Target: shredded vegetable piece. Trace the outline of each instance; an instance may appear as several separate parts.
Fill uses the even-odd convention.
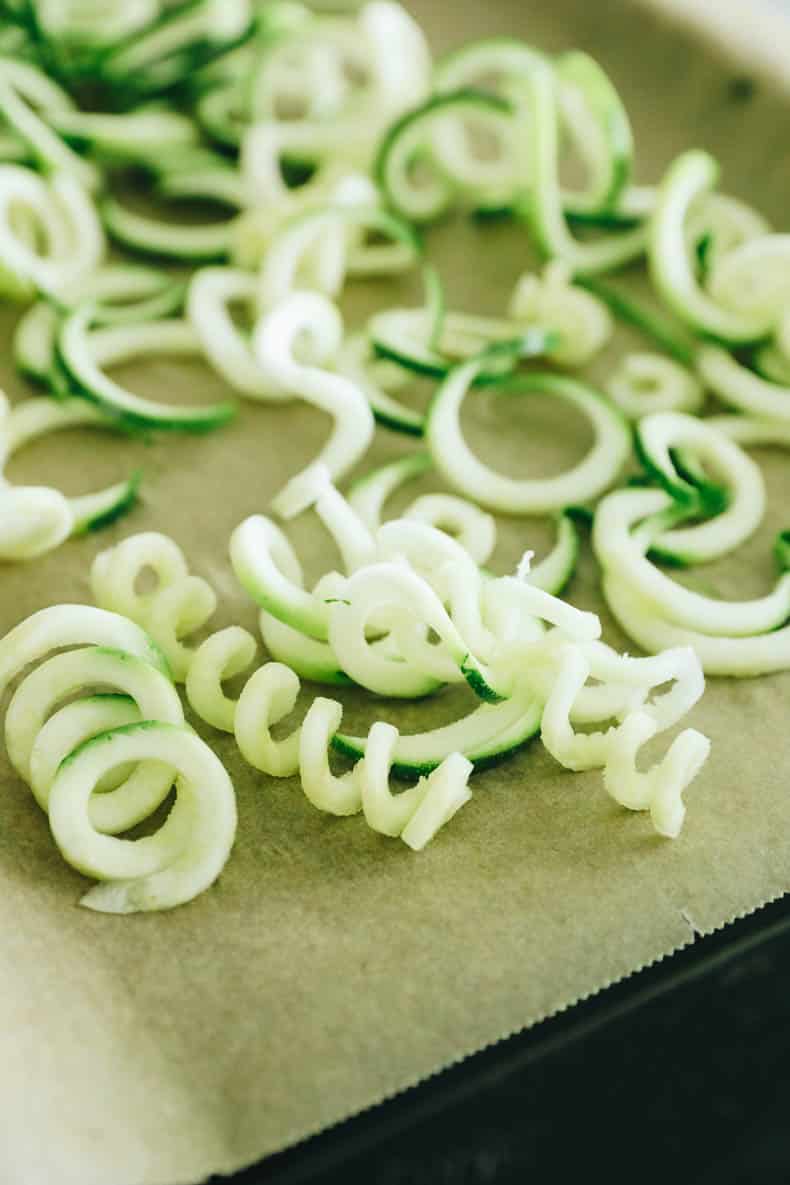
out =
[[[91,584],[94,597],[99,607],[119,613],[140,624],[155,641],[166,657],[174,679],[182,683],[186,678],[196,652],[180,639],[202,628],[215,611],[217,603],[216,593],[204,579],[188,574],[187,564],[182,552],[174,541],[159,533],[145,532],[128,538],[96,556],[91,571]],[[155,573],[157,583],[154,591],[142,594],[137,591],[140,576],[149,569]]]
[[[596,434],[595,443],[586,457],[572,469],[558,477],[542,479],[513,479],[496,473],[475,456],[463,438],[460,423],[460,409],[472,383],[484,364],[480,358],[453,370],[437,392],[428,416],[427,439],[435,465],[449,483],[462,494],[488,508],[507,514],[543,514],[594,498],[615,482],[630,452],[631,444],[628,429],[619,412],[605,398],[583,384],[566,377],[547,373],[521,376],[515,384],[502,388],[502,396],[508,398],[531,391],[568,401],[590,419]]]
[[[211,749],[185,726],[146,721],[100,734],[77,749],[62,764],[50,790],[49,815],[53,837],[65,859],[82,872],[103,882],[86,893],[79,903],[98,912],[119,913],[168,909],[192,900],[216,881],[229,856],[235,835],[237,820],[234,788],[223,766]],[[153,835],[132,841],[99,834],[92,825],[87,810],[96,782],[123,762],[162,761],[177,772],[176,799],[164,823]]]
[[[28,443],[50,432],[81,426],[111,429],[118,427],[99,408],[95,408],[76,398],[58,403],[36,399],[25,400],[9,409],[5,396],[0,393],[0,560],[26,560],[35,558],[61,544],[66,538],[95,529],[115,520],[131,508],[136,500],[139,475],[92,494],[69,498],[48,487],[17,487],[8,482],[3,473],[7,461]]]
[[[317,293],[295,292],[262,319],[255,332],[254,347],[261,366],[266,375],[281,388],[306,400],[334,417],[335,425],[332,435],[317,459],[335,479],[345,475],[366,451],[373,435],[374,421],[368,402],[362,391],[347,379],[320,368],[320,363],[337,351],[342,335],[342,325],[339,312],[328,300]],[[304,482],[310,479],[310,467],[294,477],[275,499],[274,506],[277,513],[287,518],[299,513],[302,507]],[[309,335],[312,364],[308,366],[296,359],[295,352],[298,340],[305,334]]]

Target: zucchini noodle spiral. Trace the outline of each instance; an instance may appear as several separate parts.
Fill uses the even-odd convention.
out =
[[[5,714],[5,740],[9,759],[48,815],[53,836],[67,863],[102,883],[83,896],[81,904],[99,911],[117,913],[164,909],[189,901],[213,883],[229,856],[236,828],[235,796],[228,775],[212,751],[185,726],[181,702],[169,677],[166,660],[148,635],[128,619],[100,608],[62,604],[33,615],[0,640],[0,690],[4,690],[27,666],[38,664],[16,687]],[[135,840],[114,838],[153,814],[167,797],[177,778],[176,800],[164,822],[154,834]],[[49,658],[51,650],[78,647]]]
[[[181,550],[173,540],[159,533],[149,532],[129,537],[96,556],[91,571],[91,586],[95,601],[100,607],[114,611],[141,625],[165,655],[174,679],[178,682],[185,681],[196,650],[183,642],[184,636],[202,629],[216,609],[217,599],[212,587],[202,578],[189,574],[186,560]],[[147,571],[153,572],[157,583],[152,592],[139,592],[140,577]]]
[[[117,425],[100,410],[78,399],[56,402],[37,399],[24,400],[11,408],[5,396],[0,391],[0,560],[30,560],[58,547],[65,539],[96,528],[114,520],[129,510],[136,500],[139,475],[92,494],[69,498],[50,487],[12,485],[2,474],[9,459],[26,444],[50,432],[81,426],[115,429]]]

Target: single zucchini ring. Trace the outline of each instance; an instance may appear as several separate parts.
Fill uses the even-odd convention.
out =
[[[716,345],[702,345],[697,356],[697,368],[700,378],[721,401],[747,415],[766,418],[785,423],[790,423],[790,385],[763,378],[739,362],[727,351]]]
[[[588,276],[611,270],[644,255],[648,232],[642,227],[608,234],[597,240],[582,243],[572,236],[567,224],[559,181],[559,126],[556,77],[549,66],[536,63],[512,88],[513,101],[517,104],[517,117],[526,120],[526,133],[522,149],[522,179],[519,211],[527,222],[541,250],[549,257],[563,259],[575,276]]]
[[[664,412],[644,417],[638,424],[635,439],[637,452],[652,478],[662,486],[680,510],[680,517],[701,513],[713,517],[697,525],[679,525],[657,533],[651,541],[652,554],[680,565],[702,563],[723,555],[741,544],[757,529],[765,510],[765,485],[759,468],[732,437],[719,431],[716,419],[702,420],[680,413]],[[705,462],[708,468],[700,469],[700,461]]]
[[[651,279],[658,293],[674,313],[693,330],[734,345],[754,342],[768,335],[772,327],[773,316],[759,311],[738,311],[719,304],[714,296],[700,286],[696,277],[693,256],[688,247],[685,227],[691,204],[712,191],[718,179],[718,164],[706,153],[696,150],[683,153],[671,165],[660,186],[656,208],[650,222],[648,250],[648,260]]]
[[[205,224],[188,225],[149,217],[130,210],[114,197],[104,197],[99,204],[99,210],[104,226],[111,237],[126,248],[146,255],[190,263],[224,261],[230,253],[234,234],[236,218]]]
[[[639,352],[625,355],[606,381],[606,391],[611,400],[628,419],[637,420],[650,413],[669,411],[695,413],[701,410],[704,400],[704,392],[700,383],[691,372],[672,359],[656,353]]]
[[[27,146],[31,154],[46,173],[61,174],[70,178],[88,192],[95,192],[100,183],[100,174],[96,165],[74,152],[51,125],[57,118],[57,114],[74,112],[74,104],[68,95],[44,73],[28,63],[0,58],[0,112],[5,122]]]
[[[602,500],[596,511],[593,539],[595,554],[604,570],[615,572],[642,601],[654,607],[658,615],[682,628],[712,635],[749,636],[777,629],[790,618],[790,575],[783,572],[773,592],[761,598],[742,602],[729,602],[697,593],[678,584],[651,563],[646,554],[650,544],[650,529],[634,532],[638,523],[657,518],[672,505],[671,499],[662,490],[626,490],[613,493]]]
[[[169,678],[170,674],[166,660],[154,642],[141,628],[120,615],[90,606],[61,604],[38,611],[10,630],[0,641],[0,698],[9,685],[27,666],[40,661],[52,650],[75,646],[97,646],[123,650],[147,662]]]
[[[78,284],[58,289],[57,297],[35,302],[17,322],[13,341],[14,359],[18,368],[25,376],[42,385],[57,389],[55,373],[58,331],[62,315],[85,299],[95,301],[96,323],[105,325],[156,319],[179,312],[183,305],[184,285],[160,269],[137,265],[111,264],[98,268]]]
[[[229,306],[232,301],[242,301],[253,307],[259,290],[255,277],[241,270],[222,267],[205,267],[197,271],[190,282],[187,300],[187,316],[199,338],[208,359],[220,375],[236,390],[250,398],[266,402],[280,402],[291,397],[268,378],[255,358],[250,341],[236,326],[230,314]]]
[[[81,900],[81,905],[101,912],[120,913],[170,908],[193,899],[215,881],[229,857],[237,825],[235,795],[229,776],[213,751],[188,727],[153,721],[144,721],[101,734],[82,745],[62,763],[49,794],[49,818],[53,836],[64,858],[77,869],[104,882],[90,890]],[[87,812],[95,784],[121,763],[158,760],[173,768],[178,775],[176,801],[163,825],[154,835],[130,842],[96,832]]]
[[[0,536],[0,557],[6,559],[32,559],[57,546],[67,538],[97,529],[114,521],[135,504],[141,474],[136,473],[126,480],[90,495],[66,498],[57,491],[13,486],[3,477],[2,471],[9,458],[31,441],[50,432],[84,425],[117,430],[118,424],[100,410],[78,399],[57,402],[31,398],[18,404],[3,417],[0,406],[0,504],[4,509],[4,527]],[[54,524],[52,502],[56,503]],[[60,512],[61,499],[66,513]]]
[[[468,715],[450,724],[422,733],[399,736],[393,752],[393,772],[404,776],[424,775],[437,768],[450,752],[459,752],[469,759],[477,769],[485,768],[505,758],[527,743],[539,731],[543,705],[529,684],[516,688],[508,699],[498,703],[482,703]],[[355,760],[366,755],[366,738],[336,732],[331,743],[335,750]]]
[[[107,715],[107,702],[93,698],[93,708],[73,712],[74,701],[55,713],[59,702],[94,685],[106,685],[118,690],[137,707],[137,719],[155,719],[176,724],[183,724],[183,710],[178,694],[169,679],[144,660],[125,652],[90,646],[52,657],[40,665],[19,685],[8,706],[5,723],[6,748],[13,767],[30,786],[39,805],[48,810],[50,790],[62,762],[80,744],[113,725],[118,704],[115,696],[110,703],[111,715]],[[115,788],[92,799],[90,814],[93,825],[108,834],[126,830],[149,816],[165,799],[173,783],[173,770],[156,762],[137,768]]]
[[[436,393],[428,414],[426,438],[436,468],[455,490],[489,509],[506,514],[547,514],[596,498],[615,481],[631,452],[631,438],[628,426],[617,409],[605,398],[583,383],[560,375],[545,373],[525,375],[494,389],[502,396],[510,398],[521,393],[536,392],[568,401],[589,418],[596,434],[595,443],[583,461],[561,476],[543,479],[512,479],[496,473],[476,457],[464,440],[460,424],[460,412],[463,400],[486,363],[482,356],[452,370]]]
[[[463,119],[480,122],[488,131],[506,142],[513,139],[512,112],[509,102],[483,91],[468,89],[433,95],[416,109],[407,112],[394,123],[382,140],[373,167],[373,174],[390,208],[401,217],[416,223],[433,221],[446,212],[458,196],[463,195],[472,205],[499,202],[511,198],[513,189],[512,166],[504,156],[504,178],[501,161],[495,171],[490,162],[471,160],[467,151],[457,151],[455,140],[458,120]],[[430,169],[430,179],[416,182],[411,177],[415,165]]]
[[[203,355],[202,346],[192,327],[183,320],[168,320],[90,330],[96,322],[95,306],[87,302],[67,315],[62,324],[58,338],[58,355],[76,394],[101,406],[106,412],[131,425],[157,428],[162,430],[207,431],[221,426],[234,417],[236,408],[233,404],[223,403],[203,407],[170,405],[138,397],[107,376],[103,368],[138,356],[157,354]]]
[[[70,175],[56,175],[49,183],[24,165],[0,164],[0,289],[13,298],[28,300],[34,293],[56,296],[60,290],[82,280],[97,267],[104,251],[104,238],[93,203],[81,185]],[[29,220],[30,234],[20,234],[18,215],[20,206]],[[42,254],[35,243],[39,234],[43,235],[47,250]]]

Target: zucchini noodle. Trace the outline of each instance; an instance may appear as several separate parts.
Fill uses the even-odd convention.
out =
[[[701,151],[691,151],[683,154],[673,162],[662,182],[655,211],[651,220],[648,257],[651,278],[658,293],[674,313],[693,329],[734,345],[751,342],[766,336],[771,330],[775,312],[756,305],[735,308],[719,302],[717,297],[729,295],[727,253],[717,263],[708,289],[701,287],[696,277],[693,256],[688,247],[686,225],[690,208],[715,187],[718,177],[718,166],[713,158]],[[737,257],[742,250],[749,254],[753,244],[749,243],[731,253]],[[714,279],[718,270],[720,279]]]
[[[91,569],[91,586],[94,598],[100,607],[120,614],[141,625],[155,641],[167,659],[174,679],[178,682],[185,682],[196,651],[181,640],[186,635],[200,630],[214,613],[217,603],[216,593],[204,579],[189,574],[185,557],[176,543],[164,535],[152,531],[129,537],[97,555]],[[142,593],[137,590],[140,579],[145,571],[153,571],[157,583],[153,591]]]
[[[697,363],[700,378],[721,401],[745,414],[783,422],[790,422],[790,386],[764,379],[741,364],[725,350],[712,344],[700,347]]]
[[[414,786],[394,796],[388,783],[399,734],[393,726],[380,722],[373,725],[369,733],[364,757],[355,770],[366,821],[372,829],[386,835],[399,836],[415,851],[422,850],[438,831],[472,796],[466,782],[472,770],[472,764],[459,753],[452,753],[426,777],[420,779]]]
[[[159,258],[166,258],[187,263],[223,261],[230,255],[235,231],[236,215],[224,221],[201,224],[186,224],[149,217],[128,208],[115,198],[105,196],[98,205],[104,227],[112,239],[130,250]]]
[[[55,713],[57,705],[70,696],[96,686],[107,686],[136,705],[136,720],[159,720],[176,725],[183,724],[183,711],[178,695],[169,679],[146,662],[125,652],[96,648],[82,648],[47,659],[20,684],[8,706],[5,722],[6,747],[9,759],[21,778],[29,784],[40,807],[48,811],[50,791],[61,763],[82,743],[113,725],[105,716],[105,703],[94,696],[91,715],[71,704]],[[164,800],[173,784],[173,769],[154,760],[138,766],[120,785],[91,799],[90,816],[94,827],[109,834],[127,830],[152,813]]]
[[[650,413],[669,411],[698,413],[704,404],[704,393],[700,382],[680,363],[656,353],[632,353],[624,356],[607,381],[606,394],[629,420],[638,420]]]
[[[571,284],[570,270],[567,264],[558,260],[547,264],[541,277],[528,273],[520,278],[512,295],[508,310],[509,317],[517,323],[549,329],[558,335],[558,344],[547,351],[547,357],[561,365],[570,367],[585,365],[604,347],[611,336],[613,328],[612,319],[605,305],[593,295]]]
[[[773,329],[781,313],[785,313],[790,295],[790,282],[787,275],[787,267],[790,260],[790,235],[771,234],[761,219],[748,235],[712,261],[708,282],[708,288],[713,298],[720,304],[744,316],[764,317]]]
[[[110,414],[131,425],[197,432],[207,431],[222,425],[235,415],[235,406],[229,403],[201,406],[170,405],[142,398],[111,379],[104,371],[107,366],[127,361],[139,356],[161,355],[202,356],[201,342],[188,322],[176,319],[91,329],[98,321],[95,305],[85,302],[68,314],[62,324],[58,338],[58,355],[76,394],[98,404]]]
[[[158,268],[112,263],[98,268],[80,282],[58,290],[56,299],[35,301],[20,318],[15,329],[13,346],[16,365],[29,378],[56,391],[58,382],[57,339],[62,317],[84,300],[94,300],[96,321],[105,325],[120,324],[126,321],[151,320],[179,312],[183,303],[183,285]]]
[[[177,5],[167,9],[144,30],[129,38],[122,38],[102,60],[102,71],[108,82],[141,97],[168,89],[177,83],[185,73],[223,53],[251,32],[252,9],[249,0],[198,0],[197,4]]]
[[[120,615],[90,606],[74,605],[56,605],[39,611],[17,625],[0,639],[0,697],[4,694],[10,683],[29,665],[39,662],[52,650],[75,646],[98,646],[122,650],[142,659],[169,678],[170,674],[166,659],[151,638],[138,626]]]
[[[790,626],[750,637],[714,636],[707,633],[685,629],[657,614],[654,608],[645,604],[620,577],[618,572],[604,573],[603,589],[609,608],[626,633],[647,651],[659,652],[672,647],[691,647],[696,652],[706,674],[745,677],[762,675],[790,668]]]
[[[425,417],[422,413],[402,403],[393,393],[408,382],[410,372],[389,359],[377,357],[374,344],[365,333],[347,335],[341,346],[335,361],[335,369],[362,390],[369,402],[376,421],[381,426],[412,436],[423,435]]]
[[[278,402],[289,397],[269,380],[255,357],[248,337],[234,323],[229,310],[230,303],[241,301],[250,309],[255,308],[258,288],[255,278],[240,270],[216,267],[198,269],[190,283],[187,300],[187,316],[197,335],[208,359],[219,374],[238,392],[250,398],[267,402]]]
[[[68,538],[96,529],[116,520],[135,504],[140,474],[95,493],[76,497],[66,497],[56,490],[45,487],[22,487],[11,485],[2,473],[9,459],[26,444],[50,432],[80,426],[116,429],[117,425],[100,410],[76,398],[59,403],[38,399],[27,399],[10,409],[4,395],[0,394],[0,560],[30,560],[56,548]]]
[[[82,190],[95,192],[100,182],[100,173],[96,166],[72,150],[49,124],[56,123],[58,111],[74,111],[74,105],[68,95],[37,68],[22,62],[0,59],[0,116],[26,146],[44,172],[70,179]],[[46,116],[46,120],[38,114],[37,107]]]
[[[26,300],[38,293],[56,296],[59,290],[82,280],[98,266],[104,253],[104,238],[93,203],[77,180],[67,174],[55,174],[49,182],[22,165],[2,164],[0,168],[0,289],[12,299]],[[31,223],[33,236],[21,235],[18,228],[19,209]],[[40,252],[37,243],[40,237],[46,249]]]
[[[296,291],[283,300],[259,322],[254,335],[254,350],[264,372],[275,384],[326,412],[334,418],[334,427],[329,440],[309,468],[292,478],[272,503],[276,512],[286,518],[299,512],[301,498],[300,487],[313,466],[318,463],[326,467],[333,479],[344,476],[367,450],[374,432],[374,420],[369,404],[362,391],[347,379],[320,368],[320,363],[335,354],[342,338],[342,324],[339,312],[332,303],[318,293]],[[312,365],[306,365],[296,359],[295,352],[300,336],[309,335]]]
[[[787,575],[783,573],[773,593],[749,602],[723,602],[683,588],[653,566],[645,556],[661,529],[663,517],[672,500],[662,491],[620,491],[603,499],[596,513],[594,544],[597,557],[604,570],[603,590],[610,609],[627,634],[646,650],[662,651],[672,647],[692,646],[707,674],[754,675],[787,668],[790,663],[789,643],[790,589]],[[709,549],[706,558],[732,550],[738,540],[755,528],[745,531],[736,518],[729,539],[726,525],[718,547]],[[712,545],[716,540],[716,526],[733,508],[690,532],[706,531]],[[760,433],[759,426],[754,431],[753,442],[771,437]],[[784,568],[784,552],[777,553]]]
[[[61,605],[39,611],[0,639],[0,693],[31,664],[40,664],[18,684],[5,713],[5,738],[8,757],[49,817],[52,833],[65,859],[79,870],[107,883],[90,891],[80,903],[107,913],[166,908],[189,901],[213,882],[227,859],[236,829],[235,798],[227,775],[215,755],[185,726],[181,702],[171,682],[165,658],[151,638],[124,616],[89,606]],[[110,838],[147,818],[166,798],[177,776],[177,799],[162,827],[153,836],[133,841]],[[113,688],[112,694],[83,694],[99,686]],[[50,650],[79,647],[49,658]]]
[[[595,241],[583,242],[575,239],[568,228],[559,181],[558,153],[559,125],[557,106],[557,82],[548,66],[537,63],[513,86],[513,96],[517,106],[517,115],[524,119],[526,135],[519,147],[524,186],[528,188],[528,196],[522,200],[520,212],[527,222],[540,248],[548,257],[563,259],[574,275],[593,275],[616,268],[643,255],[647,244],[647,231],[641,227],[609,234]]]
[[[656,733],[655,721],[645,713],[634,712],[624,721],[611,741],[604,770],[604,785],[613,799],[630,810],[649,810],[656,832],[668,838],[675,838],[679,835],[686,813],[683,792],[702,767],[710,751],[710,740],[695,729],[686,729],[675,739],[662,760],[646,772],[637,771],[635,762],[638,749]]]
[[[218,730],[232,733],[235,727],[237,702],[226,696],[222,688],[223,681],[234,677],[249,669],[257,655],[257,643],[249,632],[238,626],[231,626],[208,637],[196,650],[186,675],[185,690],[190,706],[201,718]]]
[[[454,95],[475,92],[484,113],[486,104],[509,99],[520,80],[537,70],[552,70],[556,84],[556,105],[565,139],[581,159],[587,174],[587,184],[581,189],[561,192],[566,215],[588,220],[615,218],[630,176],[633,150],[629,120],[619,97],[599,65],[582,52],[565,53],[554,62],[525,43],[504,37],[482,40],[453,53],[440,62],[435,73],[435,88],[445,104],[453,104]],[[513,162],[518,160],[517,134],[521,131],[515,119],[486,121],[497,150],[487,157],[471,153],[468,132],[462,120],[446,116],[438,121],[429,148],[450,178],[466,186],[482,208],[510,207],[517,201],[523,180]],[[645,211],[635,199],[630,203],[638,219]],[[494,93],[490,88],[491,77],[496,79]]]
[[[185,726],[145,720],[101,734],[82,745],[62,763],[49,793],[49,818],[53,836],[64,858],[81,872],[103,882],[85,893],[79,904],[99,912],[124,913],[169,909],[194,899],[217,879],[230,855],[237,824],[235,796],[229,776],[212,750]],[[121,763],[147,761],[163,762],[177,773],[176,799],[164,823],[153,835],[131,841],[101,834],[93,827],[88,809],[96,783]]]
[[[273,777],[290,777],[298,772],[306,798],[319,810],[341,817],[364,811],[369,827],[391,837],[401,835],[412,848],[419,851],[471,796],[466,784],[473,765],[458,753],[450,752],[435,764],[434,772],[411,788],[393,796],[388,780],[398,742],[398,731],[383,722],[372,725],[362,759],[351,771],[339,776],[332,773],[327,756],[343,714],[339,703],[319,697],[314,699],[301,724],[280,741],[272,738],[271,729],[293,711],[300,687],[299,680],[291,669],[278,663],[266,663],[247,681],[236,708],[235,735],[242,754],[251,765]]]
[[[463,437],[460,424],[461,405],[470,387],[485,365],[484,359],[478,358],[454,369],[438,390],[429,411],[426,436],[436,468],[455,490],[485,507],[507,514],[544,514],[595,498],[616,480],[630,453],[631,443],[627,426],[620,413],[607,399],[582,383],[564,376],[546,373],[519,376],[513,384],[500,387],[497,392],[509,398],[521,393],[534,392],[566,400],[590,419],[597,438],[587,456],[569,471],[557,477],[542,479],[513,479],[494,472],[473,454]]]
[[[708,510],[714,517],[695,526],[682,526],[662,531],[650,542],[654,552],[682,564],[707,562],[723,555],[737,547],[757,529],[765,510],[765,485],[759,468],[735,441],[718,430],[716,420],[699,420],[681,413],[664,412],[645,417],[639,422],[636,439],[637,450],[651,477],[658,481],[680,509],[680,515]],[[676,463],[681,453],[687,458],[689,450],[696,461],[704,461],[711,470],[714,480],[703,470],[692,481],[690,473],[680,473]]]
[[[645,554],[650,544],[650,530],[634,531],[638,524],[657,517],[671,505],[671,499],[661,490],[617,491],[603,500],[596,511],[593,540],[596,556],[604,570],[617,572],[632,591],[661,614],[681,627],[712,635],[748,636],[776,629],[790,619],[790,574],[783,574],[773,592],[755,600],[740,602],[723,601],[694,592],[677,583],[652,564]]]
[[[329,613],[326,603],[315,594],[304,590],[301,565],[289,541],[277,524],[261,515],[254,515],[243,521],[233,532],[230,542],[230,557],[235,575],[246,592],[270,615],[301,633],[323,642],[327,642]]]

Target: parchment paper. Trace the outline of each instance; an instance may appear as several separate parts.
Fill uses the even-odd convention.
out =
[[[335,821],[313,810],[294,781],[274,782],[243,765],[230,738],[202,730],[231,769],[238,795],[241,828],[233,855],[218,884],[191,905],[161,916],[107,917],[76,908],[87,883],[61,861],[31,795],[0,758],[0,1181],[15,1185],[175,1185],[241,1166],[388,1096],[464,1055],[551,1014],[785,891],[790,873],[790,758],[785,717],[790,677],[714,682],[688,722],[710,734],[714,746],[709,764],[688,794],[689,821],[676,843],[656,838],[646,818],[621,812],[604,794],[599,774],[565,774],[534,742],[518,758],[474,778],[474,799],[423,855],[371,833],[361,818]],[[130,533],[151,528],[170,532],[221,596],[214,628],[236,621],[254,629],[255,611],[237,588],[227,560],[227,536],[245,514],[263,510],[286,476],[313,455],[327,428],[320,415],[298,406],[274,410],[244,404],[236,425],[206,438],[169,438],[148,446],[99,433],[75,432],[30,448],[10,469],[12,479],[49,482],[76,493],[116,479],[139,463],[147,469],[143,504],[121,523],[27,566],[5,567],[0,574],[0,632],[48,603],[90,600],[88,572],[95,551]],[[548,49],[582,45],[600,57],[624,95],[635,124],[639,180],[655,181],[672,154],[694,143],[722,158],[726,189],[755,201],[781,228],[787,190],[786,107],[742,61],[734,67],[638,5],[567,0],[453,4],[414,4],[437,48],[487,33],[515,32]],[[466,425],[475,444],[506,471],[550,472],[584,447],[584,427],[546,405],[479,394],[471,402]],[[496,312],[531,255],[518,228],[496,224],[441,230],[431,241],[449,288],[450,307]],[[735,561],[690,573],[695,587],[733,596],[755,595],[774,580],[768,543],[785,520],[790,481],[786,458],[764,451],[772,507],[764,528]],[[158,362],[122,372],[142,391],[173,399],[216,398],[222,384],[201,368]],[[363,728],[378,716],[420,729],[471,705],[447,698],[404,707],[346,694],[349,726]],[[526,546],[545,547],[551,540],[544,523],[504,523],[494,567],[504,572]],[[334,557],[317,525],[299,522],[293,534],[313,577]],[[595,568],[587,552],[570,593],[578,603],[600,609]],[[373,283],[352,301],[350,321],[393,294]],[[408,443],[381,431],[369,464],[406,452]],[[27,393],[6,354],[2,368],[12,400]],[[0,328],[5,342],[14,316],[5,310]],[[628,646],[606,618],[608,639]]]

